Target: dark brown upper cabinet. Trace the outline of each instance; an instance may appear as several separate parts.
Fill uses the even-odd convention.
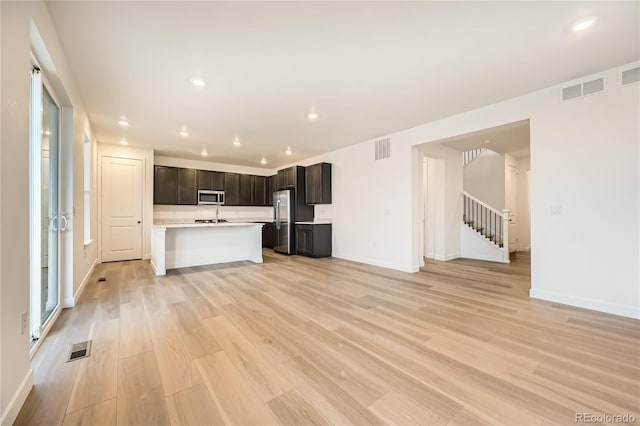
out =
[[[178,168],[178,204],[183,205],[193,205],[197,204],[197,170],[192,169]]]
[[[273,206],[273,192],[276,191],[275,183],[276,181],[277,175],[273,175],[266,178],[266,206]]]
[[[257,206],[267,206],[267,178],[263,176],[254,176],[252,205]]]
[[[306,210],[304,193],[305,167],[295,166],[284,170],[277,175],[267,177],[205,170],[190,169],[156,165],[154,169],[154,204],[166,204],[175,205],[182,204],[193,205],[197,204],[197,191],[202,190],[218,190],[225,191],[225,204],[231,206],[273,206],[273,193],[278,190],[278,180],[279,174],[282,181],[283,189],[296,189],[296,204],[303,203],[297,207],[301,212]],[[305,219],[309,215],[302,215]]]
[[[197,190],[224,190],[224,173],[215,171],[197,170]]]
[[[236,206],[239,205],[240,197],[240,175],[236,173],[224,173],[225,206],[226,205]]]
[[[290,189],[294,189],[296,186],[296,176],[297,166],[293,166],[286,169],[279,170],[277,173],[277,190]]]
[[[305,200],[307,204],[331,204],[331,163],[318,163],[307,167],[306,166],[305,187]]]
[[[239,206],[249,206],[253,205],[253,188],[254,184],[255,176],[251,175],[241,174],[239,181]]]
[[[178,169],[174,167],[160,166],[154,166],[154,204],[168,204],[173,205],[178,204]]]

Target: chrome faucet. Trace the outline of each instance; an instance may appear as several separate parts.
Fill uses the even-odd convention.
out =
[[[219,206],[216,206],[216,214],[215,223],[217,224],[219,221],[218,217],[219,213]]]

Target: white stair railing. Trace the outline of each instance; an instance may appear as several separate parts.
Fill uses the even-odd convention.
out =
[[[500,211],[490,206],[463,190],[462,196],[463,208],[463,222],[497,246],[502,249],[504,254],[503,261],[509,262],[509,210],[507,209]]]

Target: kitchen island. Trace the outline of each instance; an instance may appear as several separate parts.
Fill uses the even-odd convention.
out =
[[[224,223],[161,223],[153,225],[151,239],[151,266],[157,276],[166,275],[167,269],[249,260],[255,263],[262,263],[262,223],[240,223],[228,222]]]

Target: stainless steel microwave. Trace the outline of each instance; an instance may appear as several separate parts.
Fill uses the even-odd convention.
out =
[[[198,205],[224,205],[225,199],[225,192],[223,191],[201,190],[198,190]]]

